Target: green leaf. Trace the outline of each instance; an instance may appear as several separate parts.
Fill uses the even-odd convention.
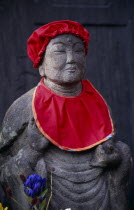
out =
[[[43,197],[47,194],[48,190],[47,188],[46,190],[41,193],[40,196]]]
[[[33,198],[30,197],[25,194],[24,195],[26,198],[28,203],[30,204]]]
[[[39,210],[44,210],[46,206],[46,199],[44,199],[40,205],[39,208]]]
[[[38,210],[38,207],[37,209],[36,204],[33,206],[34,210]]]

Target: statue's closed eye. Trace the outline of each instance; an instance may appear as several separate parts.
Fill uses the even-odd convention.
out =
[[[75,52],[84,52],[84,49],[76,49]]]
[[[65,53],[65,50],[56,50],[53,52]]]

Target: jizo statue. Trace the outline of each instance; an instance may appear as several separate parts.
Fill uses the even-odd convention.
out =
[[[42,78],[37,87],[29,91],[14,102],[7,112],[4,119],[0,139],[0,182],[4,192],[8,186],[12,191],[12,193],[17,201],[26,206],[26,202],[23,193],[22,185],[19,176],[22,174],[26,177],[31,174],[38,174],[49,179],[50,169],[53,168],[52,194],[49,209],[56,210],[71,208],[71,210],[128,210],[127,195],[129,176],[131,165],[131,156],[128,146],[114,138],[114,127],[107,104],[103,98],[88,80],[82,80],[84,76],[86,68],[85,60],[88,49],[89,35],[88,31],[79,23],[72,21],[56,21],[43,26],[35,31],[28,40],[28,55],[34,63],[34,67],[39,68],[39,72]],[[13,210],[21,209],[11,201],[10,204]]]

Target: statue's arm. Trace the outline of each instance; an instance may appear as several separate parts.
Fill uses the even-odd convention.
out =
[[[128,201],[127,197],[128,191],[128,186],[130,178],[130,174],[132,167],[132,158],[131,153],[129,148],[125,143],[118,141],[117,142],[112,139],[104,143],[96,147],[96,148],[92,165],[95,167],[99,167],[104,168],[105,173],[107,174],[107,186],[109,191],[110,201],[110,205],[109,209],[112,210],[127,210],[128,208]]]
[[[28,124],[31,111],[31,105],[33,93],[34,90],[32,89],[25,94],[23,95],[15,101],[14,102],[7,111],[3,121],[1,130],[0,135],[0,151],[5,147],[11,145],[24,130]]]
[[[128,192],[130,177],[132,166],[132,158],[131,153],[129,147],[124,143],[119,141],[117,142],[116,143],[116,147],[121,158],[121,161],[119,165],[117,165],[117,167],[109,169],[108,176],[108,182],[110,194],[111,208],[111,210],[128,210]]]
[[[38,152],[38,148],[42,150],[48,145],[48,140],[44,138],[38,130],[34,122],[32,112],[32,100],[34,89],[32,89],[25,94],[23,95],[14,102],[7,111],[3,121],[2,128],[0,134],[0,151],[5,147],[11,145],[21,134],[28,126],[28,138],[29,142],[33,149],[37,150]],[[32,141],[31,143],[31,139],[32,137]],[[30,131],[31,129],[31,133]],[[36,147],[35,145],[36,143]]]
[[[48,146],[49,142],[40,132],[36,126],[33,118],[32,111],[32,102],[33,90],[31,90],[25,94],[15,101],[8,110],[5,116],[3,123],[2,130],[0,134],[0,162],[2,163],[0,167],[0,174],[1,180],[2,180],[6,179],[3,177],[7,177],[11,175],[10,174],[6,175],[6,172],[8,169],[11,171],[17,170],[18,170],[18,174],[21,174],[23,170],[23,174],[31,174],[35,167],[37,171],[39,170],[42,172],[39,165],[43,166],[43,172],[44,174],[45,167],[45,163],[42,159],[43,153],[46,147]],[[8,149],[8,154],[7,158],[3,160],[3,156],[6,152]],[[12,169],[10,169],[12,164]]]

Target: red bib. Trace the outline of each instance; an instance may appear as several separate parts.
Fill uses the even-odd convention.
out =
[[[55,93],[45,86],[43,77],[37,87],[36,87],[33,98],[32,107],[35,120],[37,126],[43,135],[55,145],[59,147],[64,150],[75,151],[79,151],[86,150],[95,146],[107,140],[114,135],[114,131],[113,125],[107,105],[103,98],[88,80],[83,80],[82,83],[83,88],[82,92],[78,96],[72,97],[68,97],[59,95]]]

